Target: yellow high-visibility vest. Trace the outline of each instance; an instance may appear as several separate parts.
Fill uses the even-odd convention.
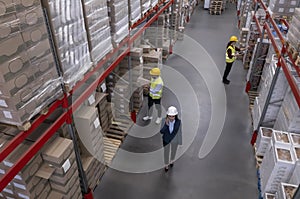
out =
[[[151,79],[150,88],[151,90],[155,89],[157,85],[162,85],[159,91],[155,93],[154,93],[150,91],[149,95],[150,95],[152,99],[160,99],[162,96],[163,85],[163,81],[162,81],[161,77],[159,77],[155,79]]]
[[[235,59],[235,48],[233,46],[229,46],[226,50],[226,61],[227,63],[231,63],[235,61],[236,57]],[[232,49],[231,50],[233,57],[231,58],[229,58],[228,53],[228,49]]]

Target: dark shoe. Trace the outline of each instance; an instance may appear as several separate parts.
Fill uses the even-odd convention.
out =
[[[230,82],[230,81],[226,79],[224,80],[223,81],[224,84],[229,84]]]
[[[171,169],[174,165],[174,163],[171,163],[170,165]]]
[[[170,169],[169,168],[167,165],[165,168],[165,172],[166,172]]]

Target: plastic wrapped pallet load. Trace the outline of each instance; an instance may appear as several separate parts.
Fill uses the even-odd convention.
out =
[[[111,30],[112,36],[113,45],[117,46],[118,45],[122,42],[125,37],[128,36],[129,32],[129,26],[128,7],[128,0],[112,0],[108,2],[108,9],[109,13]]]
[[[111,32],[109,22],[108,12],[107,5],[107,0],[83,0],[84,14],[85,24],[88,35],[88,39],[89,47],[92,59],[95,65],[107,54],[113,49],[111,39]]]
[[[131,25],[138,21],[141,17],[141,5],[140,1],[132,0],[128,0],[129,12],[129,17],[130,25]]]
[[[27,4],[23,2],[14,2],[9,1],[3,2],[4,6],[1,12],[0,24],[0,58],[2,61],[0,65],[0,122],[24,127],[24,124],[46,107],[62,94],[61,85],[61,79],[58,75],[48,39],[48,34],[44,19],[43,12],[40,4],[37,0]]]
[[[60,69],[61,70],[64,82],[70,89],[80,80],[87,71],[91,68],[92,64],[90,56],[88,44],[87,33],[85,29],[85,22],[83,16],[83,10],[81,1],[76,1],[74,2],[71,0],[62,1],[58,0],[42,0],[42,5],[46,8],[51,30],[53,37],[58,58]]]

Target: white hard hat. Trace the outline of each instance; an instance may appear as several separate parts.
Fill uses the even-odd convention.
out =
[[[170,106],[167,111],[167,115],[172,116],[174,116],[178,114],[178,112],[176,108],[177,107],[171,106]]]

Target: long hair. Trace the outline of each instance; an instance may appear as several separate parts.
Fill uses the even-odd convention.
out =
[[[230,45],[231,47],[231,44],[235,41],[229,41],[227,45],[226,50]]]
[[[175,121],[179,119],[177,114],[176,116],[175,114]],[[168,115],[165,116],[168,117]]]

